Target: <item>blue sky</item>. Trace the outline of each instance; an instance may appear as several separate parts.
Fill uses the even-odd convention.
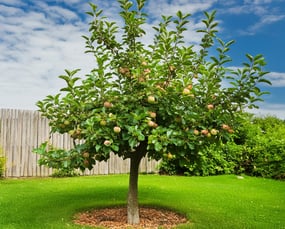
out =
[[[85,75],[93,68],[94,64],[92,57],[84,53],[84,40],[80,36],[88,34],[88,22],[90,18],[84,12],[89,10],[88,0],[0,0],[0,108],[11,108],[37,110],[35,103],[47,95],[57,93],[63,85],[62,81],[58,79],[58,75],[64,74],[64,69],[71,69],[82,68],[81,75]],[[145,29],[149,35],[144,39],[147,43],[154,34],[152,28],[160,19],[161,15],[174,15],[177,10],[192,14],[191,21],[186,36],[186,40],[195,44],[199,41],[200,37],[195,31],[201,28],[201,19],[204,11],[217,10],[216,18],[219,22],[219,37],[226,41],[232,40],[236,41],[229,52],[233,59],[232,67],[239,67],[246,59],[244,54],[249,53],[253,55],[264,54],[267,64],[265,70],[270,72],[267,77],[272,81],[273,86],[262,88],[272,93],[263,97],[266,101],[260,104],[260,109],[253,112],[263,115],[271,114],[285,120],[285,9],[285,0],[177,0],[148,0],[145,8],[151,19]],[[116,0],[94,0],[93,2],[104,10],[104,14],[112,20],[119,21],[118,12],[119,8]]]

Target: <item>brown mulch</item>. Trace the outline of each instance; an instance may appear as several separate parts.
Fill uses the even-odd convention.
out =
[[[140,207],[140,223],[137,225],[133,225],[127,224],[127,207],[114,207],[112,208],[96,209],[76,214],[75,216],[74,223],[76,224],[90,226],[97,226],[115,229],[128,229],[133,228],[140,229],[151,229],[164,228],[166,229],[173,228],[179,224],[187,223],[187,218],[182,215],[169,210],[147,207]]]

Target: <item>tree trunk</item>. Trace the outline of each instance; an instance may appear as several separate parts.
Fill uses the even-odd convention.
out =
[[[132,155],[130,158],[130,165],[129,186],[128,196],[127,211],[127,216],[128,224],[139,224],[139,214],[138,193],[138,183],[139,167],[141,159],[146,155],[146,149],[147,143],[143,142],[141,142],[136,151],[132,153]]]

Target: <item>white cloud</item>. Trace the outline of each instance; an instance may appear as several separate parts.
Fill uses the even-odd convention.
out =
[[[264,103],[260,104],[260,109],[253,109],[247,110],[248,112],[253,113],[258,116],[264,117],[265,116],[274,116],[281,119],[285,120],[285,105],[283,104],[275,104]],[[261,106],[262,104],[262,108]]]
[[[225,8],[219,11],[220,13],[229,14],[235,14],[237,15],[242,14],[246,14],[259,15],[260,16],[268,13],[268,9],[267,6],[252,4],[254,3],[250,1],[249,3],[241,4],[236,4],[232,5],[228,8]]]
[[[224,8],[219,11],[219,13],[225,14],[244,15],[252,15],[256,17],[255,21],[248,25],[247,28],[243,28],[240,32],[241,35],[254,35],[264,27],[283,20],[285,17],[284,12],[281,11],[281,9],[272,5],[273,1],[271,0],[245,0],[242,4],[238,3],[233,4],[233,2],[230,3],[232,3],[228,8]]]
[[[261,27],[272,24],[276,22],[281,21],[284,17],[285,19],[285,15],[264,15],[257,23],[251,26],[250,26],[248,30],[251,31],[256,31],[260,29]]]
[[[271,81],[273,87],[285,87],[285,73],[279,72],[269,72],[271,73],[267,74],[267,78]]]
[[[147,9],[148,11],[150,16],[156,18],[160,18],[161,15],[165,15],[167,16],[171,15],[175,15],[178,10],[183,11],[181,12],[186,13],[195,14],[195,13],[207,10],[213,6],[213,5],[216,1],[211,1],[207,0],[201,1],[194,0],[196,1],[180,0],[173,0],[169,1],[163,0],[152,0],[148,2]]]
[[[261,4],[267,4],[272,2],[272,0],[247,0],[243,1],[246,3],[250,3],[258,5]]]
[[[42,11],[42,7],[36,9],[36,11],[23,11],[21,8],[1,6],[0,13],[0,22],[1,26],[0,33],[0,70],[1,74],[0,89],[0,107],[35,109],[34,103],[49,94],[55,94],[63,86],[63,82],[56,77],[64,73],[64,69],[83,68],[82,74],[89,72],[93,68],[93,64],[91,56],[84,54],[84,41],[81,35],[86,34],[88,25],[80,21],[78,17],[74,12],[58,7],[52,7],[52,10],[47,13]],[[64,18],[63,23],[58,23],[58,17]]]
[[[10,5],[18,5],[18,6],[23,4],[24,3],[20,0],[1,0],[1,4]]]
[[[1,16],[3,17],[7,16],[12,15],[22,14],[23,11],[20,9],[16,7],[9,6],[3,5],[0,4],[0,8]]]
[[[73,5],[74,4],[78,4],[82,3],[82,0],[59,0],[67,4]]]

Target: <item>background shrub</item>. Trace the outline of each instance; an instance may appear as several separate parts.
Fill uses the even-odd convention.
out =
[[[279,179],[285,179],[285,121],[271,116],[260,118],[249,114],[245,114],[247,117],[240,125],[234,138],[230,142],[211,145],[204,150],[192,154],[197,156],[196,160],[185,161],[185,163],[181,164],[175,159],[164,159],[161,163],[159,169],[161,174],[165,174],[172,175],[176,174],[183,175],[198,175],[202,176],[234,173],[237,174],[245,174],[253,176],[258,176]]]
[[[195,157],[194,161],[190,160],[185,160],[182,165],[181,160],[173,159],[163,159],[159,166],[159,170],[160,174],[175,175],[203,176],[225,174],[232,174],[235,170],[235,163],[230,154],[226,154],[226,151],[222,150],[222,145],[213,144],[202,150],[201,149],[194,153]]]
[[[3,155],[1,147],[0,148],[0,177],[4,176],[5,169],[6,159]]]
[[[285,178],[285,121],[275,117],[269,116],[262,118],[249,116],[249,118],[240,126],[239,133],[234,142],[229,144],[228,150],[231,151],[234,144],[241,148],[236,161],[239,170],[249,175],[276,178]]]

